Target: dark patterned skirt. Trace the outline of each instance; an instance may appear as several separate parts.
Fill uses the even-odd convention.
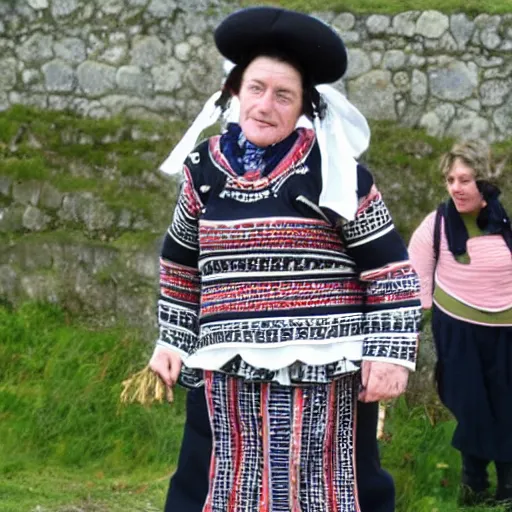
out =
[[[284,386],[274,383],[252,383],[217,372],[205,372],[205,389],[213,435],[213,451],[210,470],[210,484],[204,512],[352,512],[359,511],[355,481],[354,454],[355,405],[358,387],[358,375],[348,375],[329,384],[298,387]]]
[[[188,391],[186,419],[177,470],[171,478],[164,512],[202,512],[208,490],[209,471],[211,455],[211,432],[203,387]],[[395,499],[393,478],[381,467],[376,436],[378,416],[378,403],[357,403],[356,418],[356,479],[361,512],[395,512]]]
[[[490,327],[473,324],[453,318],[434,306],[432,320],[432,327],[438,358],[436,376],[439,394],[442,402],[454,415],[457,421],[457,425],[453,438],[453,446],[463,453],[491,461],[512,462],[512,327]]]

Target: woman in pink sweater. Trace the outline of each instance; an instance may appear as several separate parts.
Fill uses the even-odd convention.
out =
[[[512,502],[512,233],[509,220],[498,198],[500,190],[487,181],[491,168],[490,150],[486,144],[479,141],[468,141],[455,145],[442,159],[440,165],[450,198],[427,216],[413,234],[409,248],[410,259],[420,278],[422,307],[432,310],[432,327],[437,354],[436,380],[441,400],[458,421],[452,443],[462,454],[462,483],[460,500],[464,505],[487,500],[489,487],[487,467],[492,460],[496,465],[498,484],[496,500]]]

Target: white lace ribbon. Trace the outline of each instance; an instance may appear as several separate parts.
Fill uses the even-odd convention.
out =
[[[314,118],[314,126],[321,154],[322,189],[319,200],[320,206],[329,208],[348,220],[354,220],[358,205],[357,192],[357,163],[356,158],[368,148],[370,137],[370,130],[366,119],[348,99],[333,87],[328,85],[320,85],[316,87],[327,106],[324,119]]]
[[[169,175],[173,175],[182,171],[184,162],[188,155],[194,148],[200,135],[204,130],[218,121],[221,114],[221,108],[214,103],[219,99],[221,92],[217,91],[208,99],[203,108],[185,134],[166,159],[159,168],[163,172]]]

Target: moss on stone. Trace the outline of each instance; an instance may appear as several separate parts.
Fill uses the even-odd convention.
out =
[[[49,177],[49,170],[43,157],[39,156],[27,157],[29,158],[9,157],[0,160],[0,175],[9,176],[17,180],[33,180],[31,179],[43,180]]]
[[[158,240],[162,238],[163,234],[156,234],[143,231],[139,232],[125,232],[112,243],[112,246],[117,248],[121,250],[130,250],[134,248],[140,248],[149,247],[158,242]]]
[[[470,15],[476,15],[480,13],[496,14],[497,13],[510,13],[510,5],[508,0],[241,0],[241,6],[260,5],[274,5],[305,12],[349,12],[367,14],[379,13],[384,14],[394,14],[411,10],[427,10],[432,9],[447,13],[464,12]]]
[[[177,180],[164,180],[156,170],[183,133],[184,123],[161,123],[119,118],[105,120],[92,120],[61,112],[41,111],[27,107],[17,106],[0,114],[0,152],[4,157],[0,162],[0,173],[21,180],[46,180],[62,193],[90,191],[102,200],[118,214],[125,210],[131,212],[132,221],[138,221],[138,230],[152,232],[163,231],[171,216],[177,192]],[[372,136],[370,148],[362,158],[376,177],[376,182],[392,212],[396,223],[406,240],[424,216],[446,197],[443,182],[437,167],[440,156],[454,143],[452,139],[439,139],[427,136],[423,130],[401,127],[391,122],[371,122]],[[509,170],[512,157],[509,142],[492,145],[498,162],[509,159],[499,179],[504,192],[503,200],[510,213],[512,205],[512,187]],[[13,152],[12,139],[23,124],[25,130]],[[126,230],[115,228],[108,238],[120,236]],[[41,147],[30,140],[31,135],[36,138]],[[213,129],[204,135],[213,134]]]
[[[90,191],[101,199],[117,213],[127,209],[133,213],[133,218],[142,217],[151,223],[158,223],[170,217],[176,191],[175,180],[166,181],[155,171],[179,139],[184,129],[184,123],[164,123],[158,124],[130,119],[118,118],[103,120],[92,120],[61,112],[41,111],[29,107],[16,106],[0,114],[0,173],[16,180],[32,180],[47,181],[60,192],[67,193]]]
[[[84,234],[81,230],[60,229],[58,230],[36,233],[28,233],[8,235],[4,235],[5,239],[8,240],[8,244],[12,246],[20,244],[26,244],[32,246],[55,243],[64,244],[78,244],[82,243],[91,245],[97,247],[109,247],[109,244],[99,240],[91,239]]]

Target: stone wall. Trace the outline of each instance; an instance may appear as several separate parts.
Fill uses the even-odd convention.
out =
[[[239,2],[225,0],[20,0],[0,0],[0,110],[20,102],[51,109],[67,109],[94,117],[106,117],[122,112],[135,117],[182,119],[195,116],[206,97],[217,89],[221,80],[221,60],[212,43],[212,30],[224,15],[239,6]],[[409,11],[392,16],[315,13],[339,31],[349,48],[349,68],[345,79],[338,85],[369,118],[396,120],[408,126],[421,126],[434,136],[484,136],[491,140],[503,140],[512,135],[512,14],[491,16],[483,14],[473,18],[462,13],[446,15],[436,11]]]
[[[39,120],[47,126],[38,133],[34,126],[38,121],[23,123],[11,142],[0,146],[5,165],[0,171],[0,301],[15,305],[31,300],[57,303],[72,311],[104,324],[122,322],[144,327],[149,336],[155,337],[155,307],[158,290],[158,257],[162,236],[171,218],[179,182],[154,171],[176,141],[177,134],[171,132],[173,126],[158,124],[152,131],[126,119],[119,129],[114,125],[108,130],[104,121],[94,121],[104,127],[95,135],[86,133],[83,123],[74,127],[72,115],[62,117],[56,136],[51,132],[56,114],[50,119]],[[28,177],[18,175],[13,170],[24,164],[42,167],[36,172],[32,169]],[[122,158],[128,153],[136,163],[136,172],[123,171]],[[102,151],[101,163],[92,161],[93,151]],[[42,163],[37,164],[39,154]]]

